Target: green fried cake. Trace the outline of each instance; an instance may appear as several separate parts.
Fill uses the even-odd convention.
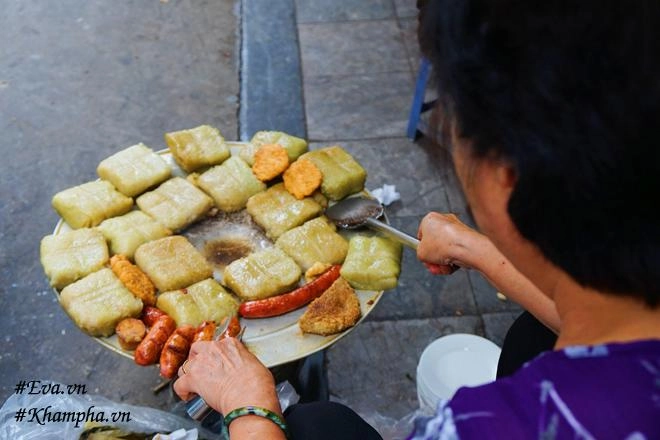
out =
[[[346,279],[353,288],[363,290],[372,290],[377,291],[391,289],[396,287],[400,273],[402,246],[398,243],[383,237],[375,236],[370,237],[359,235],[350,238],[348,252],[340,272],[342,277]]]
[[[306,153],[300,157],[310,160],[319,168],[323,176],[321,187],[322,193],[331,200],[339,200],[351,194],[359,192],[363,190],[367,175],[363,167],[348,153],[342,148],[338,146],[333,146]]]
[[[283,250],[286,254],[293,258],[303,271],[307,271],[316,262],[328,264],[341,264],[346,256],[348,248],[348,241],[336,232],[336,227],[323,216],[311,220],[300,226],[283,233],[276,241],[276,246]]]
[[[302,225],[306,221],[318,216],[323,210],[322,206],[312,197],[307,197],[301,200],[297,199],[285,189],[282,183],[274,185],[264,192],[253,195],[247,202],[247,211],[252,217],[256,223],[264,229],[268,237],[275,240],[285,232],[295,227]]]

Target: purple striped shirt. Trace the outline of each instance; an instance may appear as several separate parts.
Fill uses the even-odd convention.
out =
[[[409,436],[410,440],[433,439],[579,439],[624,439],[629,440],[660,439],[660,339],[639,342],[590,346],[576,346],[541,354],[511,376],[480,387],[459,389],[451,400],[439,403],[435,416],[416,419],[414,432]]]

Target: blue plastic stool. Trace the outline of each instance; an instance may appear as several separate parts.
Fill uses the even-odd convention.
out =
[[[435,103],[435,100],[428,102],[424,101],[426,87],[429,77],[431,68],[430,63],[426,58],[422,58],[416,81],[415,90],[407,128],[407,137],[413,140],[417,139],[419,135],[425,135],[421,127],[421,126],[425,125],[421,119],[421,114],[432,108]]]

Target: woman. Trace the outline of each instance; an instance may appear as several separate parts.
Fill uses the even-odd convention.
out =
[[[547,325],[559,330],[554,350],[541,355],[510,376],[481,387],[460,389],[451,400],[440,404],[434,417],[416,421],[413,438],[660,438],[660,233],[654,214],[660,188],[660,136],[657,129],[660,113],[660,3],[655,0],[624,2],[583,0],[579,2],[479,0],[430,0],[424,8],[419,40],[437,75],[444,132],[450,140],[456,171],[476,222],[484,236],[464,227],[454,217],[431,213],[420,223],[418,257],[439,274],[449,262],[483,271],[498,288],[519,301]],[[196,392],[223,414],[246,405],[260,405],[281,416],[270,373],[239,343],[230,339],[222,343],[197,344],[174,389],[184,399]],[[230,423],[231,438],[285,438],[279,426],[262,416],[245,416]],[[379,438],[348,410],[327,420],[320,431],[328,433],[347,419],[354,432],[334,438]],[[321,421],[292,417],[291,430]],[[294,438],[315,438],[313,431],[295,431]]]

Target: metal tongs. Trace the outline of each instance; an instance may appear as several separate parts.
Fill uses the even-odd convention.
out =
[[[201,396],[197,396],[186,402],[186,413],[194,420],[201,421],[214,411],[204,400]],[[222,339],[225,332],[227,332],[234,318],[239,319],[236,317],[225,318],[222,324],[216,328],[213,339],[215,341]],[[235,337],[241,342],[246,327],[239,324],[240,329]]]

